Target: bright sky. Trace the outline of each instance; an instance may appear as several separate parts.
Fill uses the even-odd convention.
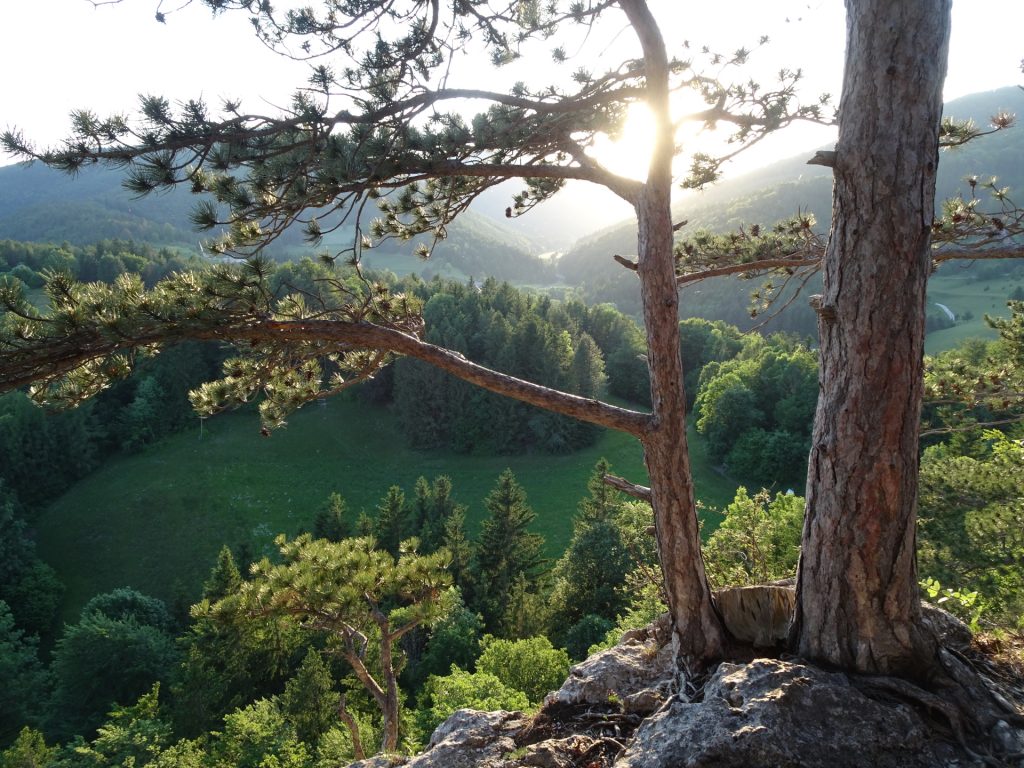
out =
[[[137,93],[158,93],[174,100],[203,96],[214,105],[222,98],[243,98],[250,111],[272,110],[267,104],[285,104],[292,89],[305,80],[305,68],[267,51],[252,36],[244,13],[227,13],[215,20],[197,3],[169,16],[166,25],[153,20],[158,0],[123,0],[120,4],[95,7],[87,0],[4,0],[0,50],[0,127],[18,127],[40,144],[53,143],[66,134],[68,110],[86,106],[100,113],[131,111]],[[716,0],[699,4],[678,0],[650,0],[672,44],[685,39],[726,51],[753,46],[762,34],[770,35],[772,42],[752,59],[765,86],[780,67],[802,68],[806,74],[804,93],[809,97],[824,91],[839,94],[844,40],[844,12],[841,0]],[[947,98],[1023,82],[1019,64],[1024,53],[1019,34],[1024,27],[1024,0],[955,0],[951,60],[946,89]],[[828,133],[789,130],[757,150],[740,167],[763,163],[828,142]],[[552,67],[547,56],[537,55],[509,74],[533,80]],[[472,86],[491,86],[494,74],[484,65],[467,70]],[[611,61],[615,48],[631,41],[625,32],[602,50]],[[178,6],[183,0],[164,0],[164,10]],[[0,164],[12,161],[0,156]]]

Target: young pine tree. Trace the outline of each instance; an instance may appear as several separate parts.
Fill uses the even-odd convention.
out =
[[[625,598],[622,588],[634,563],[625,541],[617,516],[622,504],[621,496],[601,480],[611,467],[604,458],[597,463],[588,483],[590,495],[581,501],[574,522],[573,536],[566,551],[553,570],[554,585],[551,603],[550,637],[564,643],[578,623],[595,616],[611,623],[625,606]],[[592,618],[588,623],[597,626]]]
[[[219,600],[235,592],[243,581],[230,548],[223,546],[218,555],[217,563],[204,583],[202,597],[212,602]]]
[[[423,542],[424,532],[431,514],[431,508],[433,504],[433,497],[430,485],[424,476],[419,476],[415,482],[413,494],[413,500],[409,512],[409,521],[411,534],[419,537]]]
[[[298,738],[310,745],[315,745],[328,730],[339,723],[338,711],[340,695],[335,689],[335,682],[327,665],[316,649],[310,648],[295,676],[287,682],[281,700],[283,715],[294,724]]]
[[[347,518],[348,514],[347,505],[343,497],[338,492],[332,492],[328,498],[326,505],[318,511],[314,520],[313,531],[314,537],[326,539],[330,541],[337,542],[352,535],[351,526]]]
[[[397,486],[391,486],[384,498],[378,506],[378,513],[373,527],[373,531],[378,547],[387,551],[397,558],[401,541],[412,533],[409,523],[409,510],[406,504],[403,491]]]
[[[424,553],[429,553],[445,545],[446,533],[449,521],[456,511],[461,510],[464,519],[464,508],[456,504],[452,496],[452,484],[450,478],[443,476],[436,477],[429,491],[429,498],[430,502],[426,509],[426,514],[419,532],[422,543],[422,549]]]
[[[473,583],[471,567],[474,549],[468,538],[465,527],[465,508],[461,505],[456,505],[445,522],[443,534],[442,545],[449,552],[451,559],[449,567],[449,572],[455,585],[465,592],[472,587]]]
[[[517,482],[511,470],[507,469],[501,475],[496,486],[486,498],[485,506],[489,514],[483,525],[478,546],[474,574],[477,584],[477,607],[484,617],[487,630],[493,630],[500,625],[509,606],[510,591],[517,577],[523,577],[532,589],[545,563],[543,555],[544,537],[527,531],[536,516],[527,503],[525,492]]]

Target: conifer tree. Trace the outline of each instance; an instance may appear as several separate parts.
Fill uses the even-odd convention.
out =
[[[323,734],[339,722],[338,712],[340,695],[335,686],[330,670],[317,650],[310,648],[294,677],[287,682],[281,700],[282,711],[295,727],[298,738],[314,746]]]
[[[573,356],[572,369],[572,375],[575,385],[575,390],[582,396],[595,398],[600,396],[603,392],[606,381],[604,359],[600,348],[589,334],[583,333],[580,337]]]
[[[554,567],[552,575],[553,586],[551,598],[551,638],[564,643],[575,626],[591,615],[612,622],[625,606],[625,595],[622,590],[629,572],[635,566],[626,545],[616,517],[621,505],[621,496],[602,480],[610,471],[610,465],[602,458],[595,466],[588,482],[589,496],[580,502],[579,511],[573,521],[573,535],[565,552]]]
[[[303,535],[289,542],[283,535],[276,540],[283,562],[276,565],[265,559],[253,567],[253,579],[244,583],[237,594],[218,603],[213,609],[223,617],[269,618],[300,631],[325,638],[325,650],[343,658],[381,713],[383,724],[381,751],[392,752],[398,747],[401,707],[397,678],[403,661],[399,641],[415,628],[432,622],[439,615],[441,595],[450,584],[445,568],[448,554],[442,552],[427,556],[407,552],[397,559],[375,547],[373,539],[348,539],[336,543]],[[339,715],[352,732],[354,744],[358,739],[355,721],[343,708]]]
[[[58,751],[56,747],[47,747],[44,733],[26,726],[22,728],[17,737],[11,745],[0,754],[0,767],[5,768],[46,768],[54,763]]]
[[[409,511],[410,535],[415,535],[423,541],[424,532],[430,513],[430,509],[433,500],[430,485],[424,476],[419,476],[414,484],[413,501]]]
[[[423,527],[420,534],[424,552],[428,553],[435,550],[441,546],[447,547],[452,554],[453,560],[457,560],[462,554],[457,555],[450,547],[447,533],[450,520],[460,509],[464,523],[465,511],[464,507],[456,503],[452,497],[452,484],[449,477],[443,475],[436,477],[430,490],[430,501]],[[460,547],[460,543],[456,540],[455,545]]]
[[[378,546],[387,551],[393,556],[397,556],[401,542],[412,534],[409,519],[409,509],[406,504],[404,492],[397,486],[391,486],[377,508],[377,515],[373,527],[373,534],[377,540]]]
[[[322,538],[332,541],[337,542],[351,535],[351,525],[347,518],[347,505],[343,497],[338,492],[332,492],[328,498],[326,505],[317,514],[314,520],[313,533],[315,538]]]
[[[247,621],[215,614],[211,607],[219,601],[236,596],[243,582],[229,548],[223,547],[204,587],[204,598],[191,608],[192,622],[184,636],[177,640],[184,656],[172,683],[172,716],[176,732],[194,737],[219,725],[224,713],[244,706],[261,696],[269,696],[278,691],[293,671],[291,665],[302,639],[297,632],[286,627]]]
[[[492,631],[498,628],[507,610],[512,586],[518,579],[532,590],[545,562],[543,555],[544,538],[527,529],[537,516],[527,504],[526,495],[510,469],[506,469],[499,477],[496,485],[484,501],[488,516],[483,523],[477,548],[474,575],[477,588],[477,606],[484,617],[487,628]]]
[[[367,514],[365,510],[361,510],[356,522],[356,536],[360,538],[370,537],[375,535],[375,520]]]
[[[451,558],[449,569],[454,585],[458,586],[464,593],[472,589],[472,574],[471,565],[473,560],[474,548],[468,538],[465,527],[465,508],[461,505],[456,505],[445,523],[442,545],[449,553]]]
[[[25,632],[17,628],[13,617],[6,603],[0,599],[0,740],[6,742],[12,738],[18,729],[29,724],[38,725],[42,718],[44,704],[49,694],[50,680],[39,658],[37,649],[38,637],[26,636]]]
[[[203,598],[212,602],[219,600],[235,592],[243,581],[230,549],[225,545],[221,549],[218,555],[217,562],[203,586]]]

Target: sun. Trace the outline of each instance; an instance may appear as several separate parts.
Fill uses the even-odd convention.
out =
[[[623,177],[643,181],[647,176],[656,134],[656,125],[650,109],[643,102],[635,102],[629,106],[621,134],[615,141],[605,135],[599,136],[594,142],[589,153],[607,169]],[[689,158],[696,151],[712,147],[725,148],[725,137],[706,130],[700,122],[688,123],[684,122],[676,127],[674,139],[681,151],[673,161],[673,172],[677,175],[689,165]],[[700,95],[692,91],[685,90],[673,93],[669,101],[672,121],[703,111],[708,106]]]
[[[644,180],[647,176],[655,134],[654,120],[648,107],[642,103],[634,103],[629,106],[621,135],[615,141],[605,135],[601,135],[594,141],[590,154],[608,170],[618,175],[635,180]]]

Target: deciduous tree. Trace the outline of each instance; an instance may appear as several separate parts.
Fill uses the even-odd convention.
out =
[[[84,610],[78,623],[67,626],[54,651],[52,667],[55,685],[53,708],[59,723],[70,731],[62,735],[87,734],[100,724],[105,714],[116,704],[134,701],[160,680],[168,679],[179,660],[173,637],[163,627],[159,609],[151,613],[149,609],[160,603],[149,597],[140,602],[132,599],[124,612],[115,609],[126,604],[112,592],[109,603],[102,594],[91,602],[101,604],[98,610]],[[145,623],[153,617],[157,624]],[[165,608],[162,615],[169,617]]]

